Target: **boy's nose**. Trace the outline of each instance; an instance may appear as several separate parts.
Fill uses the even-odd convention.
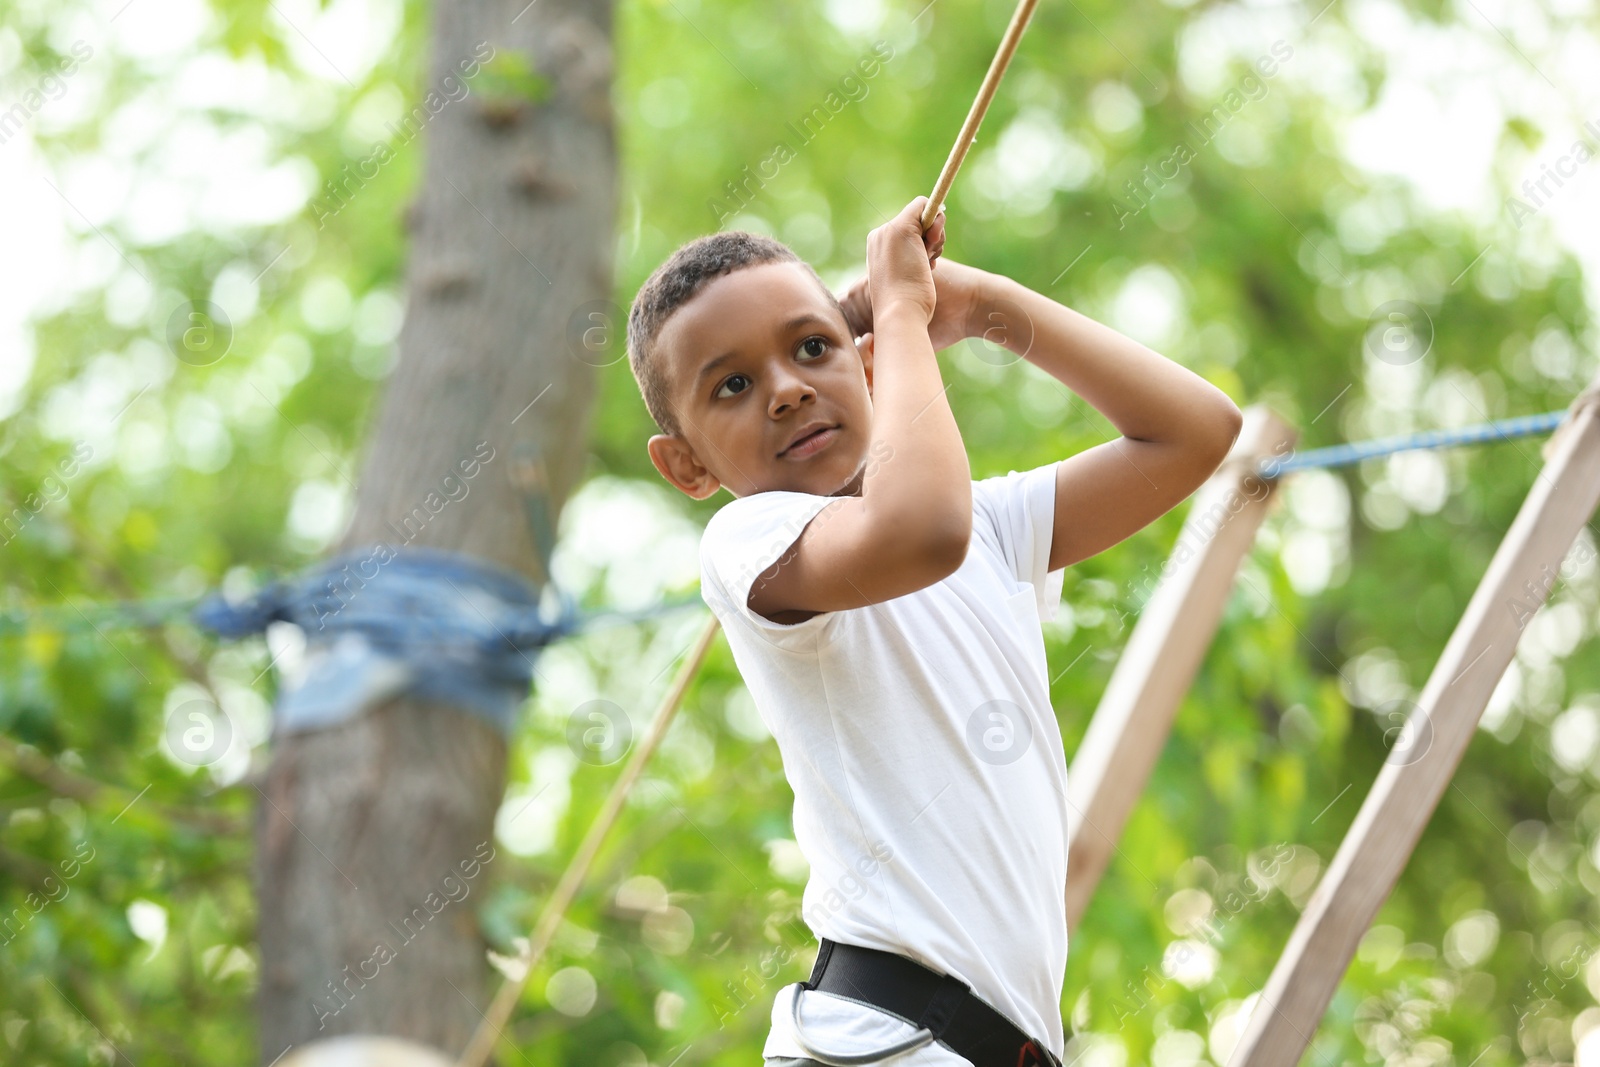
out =
[[[816,400],[816,390],[800,376],[791,372],[780,372],[773,383],[773,388],[769,403],[769,414],[774,417],[781,415],[804,402]]]

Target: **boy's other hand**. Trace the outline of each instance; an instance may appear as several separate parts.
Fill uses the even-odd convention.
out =
[[[985,271],[944,258],[940,267],[932,271],[937,304],[928,325],[930,342],[935,351],[942,350],[970,337],[982,334],[983,323],[976,320],[982,289],[991,276]],[[853,337],[861,337],[873,331],[873,310],[868,277],[864,277],[851,284],[839,299]]]
[[[943,212],[925,234],[919,218],[928,198],[919,195],[893,218],[871,231],[867,244],[867,299],[870,308],[881,314],[887,309],[901,307],[914,309],[925,323],[933,318],[937,301],[932,265],[944,246]]]

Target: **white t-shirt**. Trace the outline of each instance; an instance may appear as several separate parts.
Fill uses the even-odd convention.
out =
[[[956,573],[922,590],[865,608],[826,612],[798,624],[772,623],[747,607],[750,587],[834,498],[775,490],[733,500],[710,519],[701,544],[702,595],[723,625],[737,665],[776,744],[794,796],[794,837],[811,867],[801,915],[816,936],[896,952],[957,977],[1060,1057],[1064,1044],[1060,1004],[1066,957],[1067,768],[1059,728],[1050,701],[1041,619],[1055,616],[1064,573],[1048,571],[1055,502],[1055,464],[972,482],[973,524],[967,557]],[[808,991],[801,1002],[804,1033],[819,1050],[846,1053],[885,1047],[915,1031],[895,1017],[819,991]],[[792,1035],[792,984],[777,995],[763,1056],[808,1056]],[[933,1043],[895,1061],[902,1067],[959,1067],[968,1061]]]

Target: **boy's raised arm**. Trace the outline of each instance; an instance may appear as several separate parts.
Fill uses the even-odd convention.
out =
[[[748,601],[753,611],[779,622],[797,621],[821,612],[866,606],[916,591],[954,572],[965,558],[971,531],[971,475],[966,453],[945,393],[928,330],[936,302],[933,273],[919,220],[925,197],[919,197],[868,237],[868,262],[874,330],[863,343],[871,354],[872,428],[861,495],[842,497],[819,512],[780,560],[754,583]]]
[[[973,298],[983,322],[1007,302],[1025,316],[1023,323],[1006,322],[1004,344],[1056,378],[1106,416],[1123,436],[1062,460],[1056,470],[1056,505],[1049,568],[1053,570],[1080,561],[1120,542],[1184,500],[1220,465],[1238,434],[1243,416],[1227,395],[1191,371],[1126,336],[1012,280],[977,271]]]

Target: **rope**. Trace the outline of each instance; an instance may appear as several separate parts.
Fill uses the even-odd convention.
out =
[[[0,637],[43,629],[66,633],[95,630],[105,627],[126,629],[133,628],[155,627],[187,617],[208,597],[203,595],[186,598],[154,598],[149,600],[101,602],[84,605],[50,605],[24,610],[0,612]]]
[[[580,846],[568,864],[542,910],[517,963],[515,977],[507,977],[455,1067],[483,1067],[501,1036],[535,966],[541,961],[605,838],[615,823],[628,794],[661,741],[716,635],[718,623],[714,615],[707,623],[658,708],[648,732],[603,803]]]
[[[977,132],[1037,4],[1037,0],[1020,0],[949,155],[943,167],[921,217],[922,230],[927,230],[934,222],[954,181],[955,176],[975,139]]]
[[[1455,429],[1426,431],[1334,446],[1290,454],[1284,458],[1268,457],[1257,463],[1257,474],[1269,479],[1299,470],[1345,466],[1367,459],[1411,450],[1434,449],[1525,437],[1553,431],[1568,416],[1567,410],[1520,417]]]
[[[227,639],[261,631],[262,626],[250,627],[248,619],[236,629],[221,616],[207,611],[218,603],[216,593],[188,597],[158,598],[142,601],[116,601],[74,605],[51,605],[0,612],[0,637],[20,635],[41,629],[70,634],[88,631],[150,628],[180,621],[190,621]],[[615,626],[643,623],[683,609],[704,605],[698,593],[665,600],[646,608],[623,611],[607,609],[573,613],[552,637],[567,637]],[[550,623],[533,611],[516,626],[516,634],[524,639],[517,644],[530,644],[550,629]],[[445,643],[454,643],[479,637],[478,629],[432,625],[429,632]]]
[[[1259,460],[1255,468],[1260,477],[1271,479],[1301,470],[1347,466],[1366,459],[1412,450],[1435,449],[1515,439],[1550,432],[1583,407],[1600,403],[1600,390],[1591,388],[1580,393],[1567,410],[1507,419],[1454,429],[1426,431],[1343,444]],[[260,630],[248,618],[233,625],[216,613],[218,602],[215,593],[197,596],[158,598],[142,601],[116,601],[77,605],[53,605],[0,612],[0,638],[41,629],[67,633],[110,628],[148,628],[187,618],[226,637]],[[499,637],[523,638],[531,644],[611,626],[639,623],[703,603],[697,594],[670,599],[640,610],[618,611],[609,609],[571,613],[554,624],[534,610]],[[433,623],[429,632],[443,643],[481,638],[477,628],[455,629]]]

